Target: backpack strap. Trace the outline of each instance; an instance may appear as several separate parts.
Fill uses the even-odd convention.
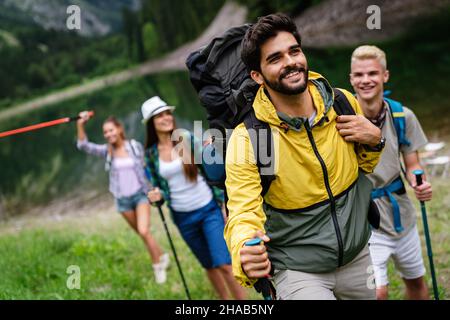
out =
[[[112,162],[112,155],[113,151],[112,146],[108,144],[107,147],[106,159],[104,168],[106,172],[110,171],[111,170]]]
[[[244,119],[244,123],[246,128],[249,132],[250,139],[252,144],[256,162],[260,176],[262,188],[261,196],[264,196],[268,191],[272,182],[275,178],[274,169],[274,145],[271,132],[271,129],[268,123],[258,120],[253,109],[252,108],[251,110]],[[268,163],[262,163],[260,155],[267,155],[270,159]],[[267,172],[262,172],[263,170]],[[248,130],[252,129],[252,131]]]
[[[131,149],[135,157],[139,157],[140,155],[138,143],[136,140],[132,139],[128,142],[130,142]]]
[[[400,102],[384,97],[384,99],[388,104],[394,123],[395,128],[397,135],[399,147],[402,145],[406,145],[409,146],[410,144],[409,140],[406,137],[406,123],[405,116],[402,104]]]
[[[384,197],[388,197],[391,203],[393,215],[394,226],[397,233],[401,233],[404,229],[401,222],[400,208],[398,203],[396,199],[393,195],[394,192],[400,195],[406,193],[406,191],[402,180],[400,176],[390,184],[384,187],[380,188],[373,189],[371,193],[371,198],[376,199]]]
[[[356,113],[349,101],[345,95],[341,90],[334,88],[333,87],[334,96],[334,100],[333,107],[337,115],[356,115]]]
[[[107,154],[105,164],[105,171],[109,171],[111,168],[112,160],[112,156],[110,152],[107,152]]]

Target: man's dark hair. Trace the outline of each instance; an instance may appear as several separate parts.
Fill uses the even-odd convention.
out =
[[[281,31],[290,32],[295,38],[300,46],[301,44],[301,37],[295,24],[289,16],[281,13],[267,15],[259,18],[258,21],[248,29],[243,40],[241,54],[241,58],[249,71],[253,70],[260,71],[260,66],[261,52],[260,47],[269,39],[276,36]]]

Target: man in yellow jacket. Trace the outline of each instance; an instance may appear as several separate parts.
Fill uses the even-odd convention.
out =
[[[243,123],[236,127],[230,138],[227,150],[226,168],[229,217],[224,232],[228,247],[232,255],[233,272],[240,285],[251,287],[257,279],[265,277],[273,270],[278,299],[375,299],[375,294],[370,267],[371,262],[367,245],[370,234],[368,215],[372,185],[364,174],[372,172],[378,161],[384,142],[380,130],[364,117],[356,99],[347,91],[341,90],[357,115],[338,116],[333,107],[335,95],[327,80],[317,73],[309,71],[306,58],[302,51],[300,37],[295,25],[289,17],[281,14],[273,14],[261,18],[248,31],[242,44],[242,59],[250,71],[251,76],[260,86],[253,104],[256,118],[269,124],[274,142],[275,179],[263,198],[260,173],[256,164],[249,133]],[[264,245],[245,246],[245,242],[256,237],[262,238]]]

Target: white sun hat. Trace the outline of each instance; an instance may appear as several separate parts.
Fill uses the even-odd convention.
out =
[[[147,121],[152,117],[164,111],[169,110],[173,111],[175,108],[174,106],[170,106],[158,96],[155,96],[145,101],[142,105],[141,110],[143,118],[142,123],[146,124]]]

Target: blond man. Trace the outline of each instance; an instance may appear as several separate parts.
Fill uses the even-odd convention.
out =
[[[427,143],[427,139],[414,113],[409,108],[402,106],[399,102],[383,97],[384,85],[389,79],[385,53],[379,47],[364,45],[355,49],[351,58],[351,66],[350,81],[355,91],[359,103],[366,117],[381,129],[386,144],[380,160],[373,173],[367,176],[373,183],[375,188],[372,195],[380,211],[381,217],[380,229],[374,231],[369,241],[369,246],[374,268],[378,299],[388,299],[388,286],[387,265],[391,257],[406,286],[406,297],[410,299],[429,299],[428,290],[424,280],[425,269],[422,256],[420,242],[416,222],[416,211],[404,188],[404,183],[408,183],[414,188],[416,199],[427,202],[432,196],[432,189],[430,183],[424,180],[424,184],[417,186],[412,170],[422,169],[419,156],[417,151]],[[399,121],[403,121],[405,129],[401,131]],[[402,168],[401,157],[404,163],[404,175]]]

